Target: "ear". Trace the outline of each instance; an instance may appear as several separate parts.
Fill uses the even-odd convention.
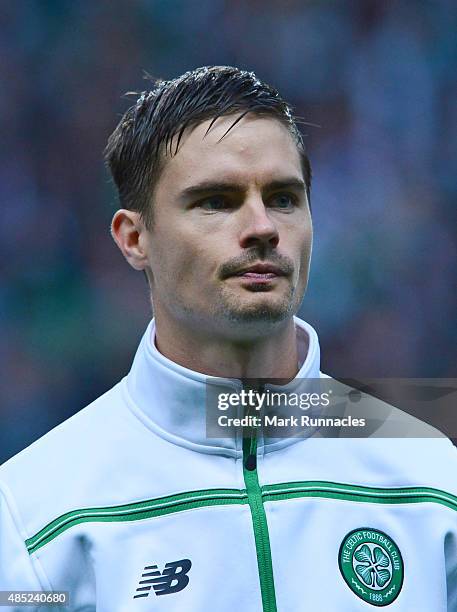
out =
[[[145,247],[147,230],[139,212],[123,209],[119,209],[114,215],[111,224],[111,235],[127,261],[135,270],[144,270],[148,265],[147,253]]]

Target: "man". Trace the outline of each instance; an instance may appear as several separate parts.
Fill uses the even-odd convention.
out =
[[[69,610],[128,611],[161,611],[346,612],[388,606],[393,610],[433,612],[457,609],[457,498],[455,449],[447,439],[334,439],[316,435],[279,439],[255,428],[234,429],[230,436],[206,436],[207,388],[238,393],[256,383],[281,378],[285,388],[320,378],[318,338],[311,326],[295,317],[306,289],[312,244],[309,161],[290,109],[276,91],[247,72],[226,66],[197,69],[171,81],[158,83],[127,111],[109,140],[106,155],[122,202],[112,221],[112,236],[132,268],[145,272],[151,291],[154,316],[143,337],[129,375],[103,396],[5,464],[1,470],[0,589],[70,591]]]

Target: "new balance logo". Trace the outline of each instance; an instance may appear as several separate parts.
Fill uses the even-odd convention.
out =
[[[183,560],[167,563],[162,573],[160,572],[157,565],[146,566],[139,582],[139,586],[136,590],[136,594],[132,598],[148,597],[152,587],[157,595],[164,595],[178,592],[184,589],[189,584],[189,578],[187,575],[191,568],[192,564],[189,559],[181,559]]]

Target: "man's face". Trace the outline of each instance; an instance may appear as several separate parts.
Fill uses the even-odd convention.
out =
[[[220,139],[237,118],[235,115],[219,118],[205,137],[210,120],[186,131],[177,154],[166,161],[153,196],[153,227],[146,235],[147,271],[152,287],[153,305],[157,317],[163,319],[171,317],[175,324],[187,325],[200,332],[241,338],[268,332],[274,325],[289,319],[299,308],[307,283],[312,242],[312,226],[298,150],[288,131],[278,120],[252,115],[244,116],[222,140]]]

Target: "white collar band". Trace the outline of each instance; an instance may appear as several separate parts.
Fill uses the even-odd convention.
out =
[[[225,454],[229,456],[239,456],[242,451],[242,435],[237,435],[231,438],[207,438],[206,433],[206,384],[214,384],[228,392],[235,392],[241,389],[241,382],[237,380],[217,378],[193,371],[170,360],[160,353],[155,345],[155,324],[153,319],[148,326],[136,353],[131,370],[124,380],[128,402],[135,414],[151,429],[156,433],[174,443],[208,453]],[[300,369],[295,379],[286,386],[289,390],[304,379],[320,377],[320,351],[318,338],[315,330],[307,323],[294,316],[301,363]],[[259,440],[259,445],[264,445],[264,451],[273,450],[296,441],[288,439],[282,440]],[[308,340],[308,349],[305,356],[306,340]]]

